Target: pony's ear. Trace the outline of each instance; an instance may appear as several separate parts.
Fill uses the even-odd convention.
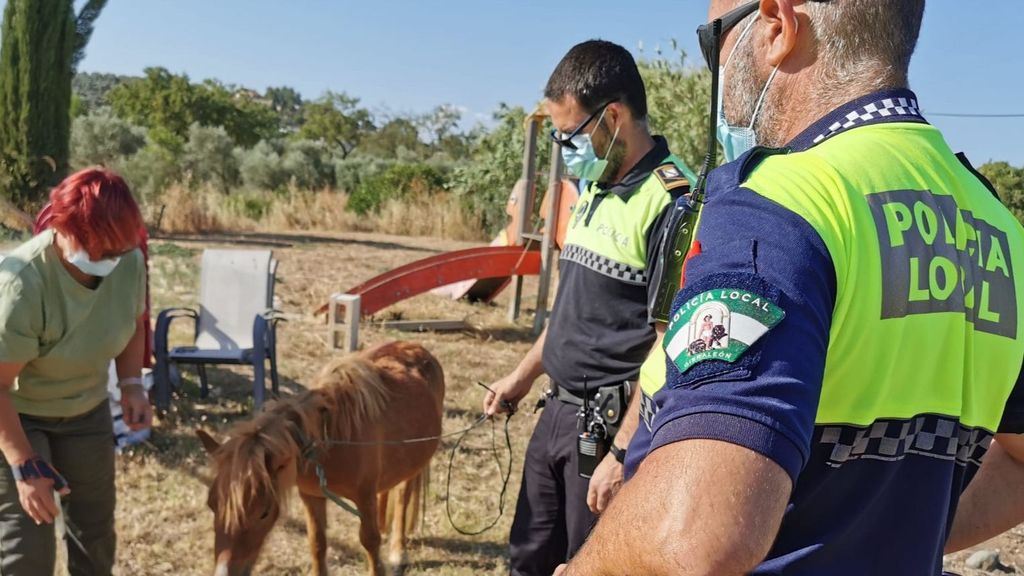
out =
[[[215,440],[211,435],[201,428],[197,428],[195,431],[203,446],[207,453],[211,455],[220,447],[220,443]]]

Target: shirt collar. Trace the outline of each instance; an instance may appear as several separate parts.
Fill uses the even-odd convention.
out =
[[[639,162],[625,175],[621,181],[606,188],[602,188],[594,182],[595,188],[599,194],[614,193],[626,203],[631,196],[650,176],[653,171],[661,165],[670,156],[670,152],[667,141],[664,137],[655,135],[653,139],[655,143],[653,148],[641,158]]]
[[[917,96],[910,89],[896,89],[879,91],[853,100],[834,110],[810,126],[790,142],[787,148],[797,152],[804,151],[836,135],[860,126],[893,122],[927,123],[920,111]]]

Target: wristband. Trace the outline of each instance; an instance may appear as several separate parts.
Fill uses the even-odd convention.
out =
[[[623,464],[626,454],[626,449],[620,448],[613,443],[610,443],[609,451],[620,464]]]
[[[142,378],[138,377],[132,377],[128,378],[120,379],[117,385],[118,389],[122,389],[128,386],[142,386],[143,382]]]
[[[62,490],[67,484],[63,477],[45,460],[39,456],[35,455],[19,465],[11,465],[12,475],[16,481],[25,481],[34,479],[45,478],[52,480],[54,490]]]

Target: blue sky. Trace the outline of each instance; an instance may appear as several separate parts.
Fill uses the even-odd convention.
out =
[[[291,85],[311,99],[327,89],[347,91],[377,111],[420,112],[445,102],[466,108],[468,118],[487,118],[500,101],[530,107],[539,100],[546,77],[571,44],[596,36],[650,53],[676,38],[688,54],[697,55],[694,28],[706,19],[705,0],[599,0],[554,2],[537,0],[111,0],[97,24],[82,70],[138,74],[147,66],[160,65],[198,80],[210,77],[258,89],[271,85]],[[911,81],[926,111],[965,113],[1024,113],[1024,4],[1019,0],[930,0],[921,40],[911,71]],[[967,119],[931,117],[932,122],[942,128],[954,149],[966,151],[976,165],[995,158],[1024,166],[1024,119]]]

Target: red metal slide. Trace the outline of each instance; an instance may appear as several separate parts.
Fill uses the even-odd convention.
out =
[[[436,288],[467,280],[506,279],[512,276],[539,275],[541,267],[540,252],[519,246],[498,246],[473,248],[444,253],[413,262],[382,274],[346,292],[361,296],[360,309],[362,317],[369,316],[390,305]],[[492,297],[498,292],[493,290]]]

